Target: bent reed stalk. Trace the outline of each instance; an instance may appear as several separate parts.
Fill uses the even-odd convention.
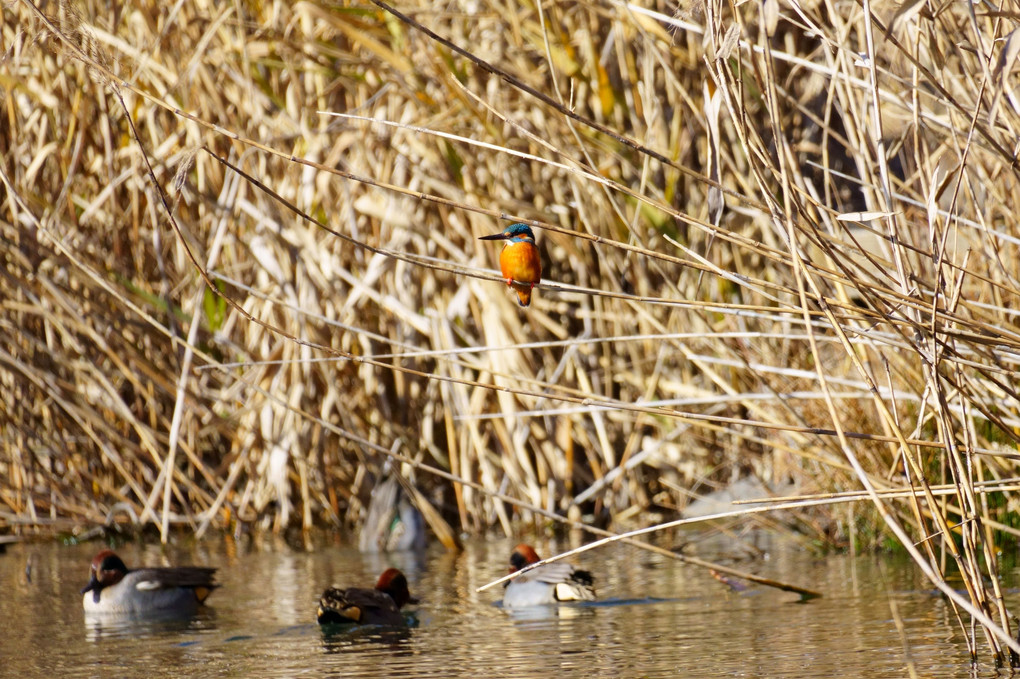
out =
[[[93,1],[61,4],[52,17],[23,0],[4,5],[1,52],[0,353],[0,518],[9,533],[46,534],[126,521],[193,530],[359,524],[372,483],[389,457],[404,461],[439,536],[551,519],[663,528],[696,495],[749,474],[789,496],[783,520],[823,545],[866,550],[893,534],[938,588],[950,572],[961,575],[967,594],[946,593],[958,614],[978,620],[996,661],[1016,647],[998,577],[998,549],[1015,533],[1020,350],[1016,140],[1019,108],[1009,88],[1019,44],[1004,16],[949,5],[933,16],[924,5],[685,3],[678,14],[618,1],[437,11],[425,3],[302,3],[274,7],[146,4],[114,9]],[[511,218],[535,227],[545,269],[530,309],[521,312],[494,271],[495,255],[476,241]]]

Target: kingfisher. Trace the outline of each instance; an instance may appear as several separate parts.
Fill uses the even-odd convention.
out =
[[[504,240],[504,245],[499,258],[502,275],[517,294],[520,306],[526,307],[530,304],[533,286],[540,282],[542,269],[540,254],[535,242],[533,231],[526,223],[515,223],[510,225],[500,233],[481,237],[480,240]]]

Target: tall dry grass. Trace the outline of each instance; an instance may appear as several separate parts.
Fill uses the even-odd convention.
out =
[[[356,525],[384,460],[395,454],[436,509],[433,526],[473,532],[561,513],[593,523],[653,525],[707,491],[749,474],[777,487],[791,481],[802,504],[790,519],[813,539],[839,546],[869,546],[892,534],[961,612],[981,622],[995,658],[1006,660],[1010,621],[997,582],[996,545],[1015,532],[1018,352],[1017,101],[1013,88],[1018,45],[1011,14],[966,6],[851,2],[640,5],[617,2],[528,4],[334,3],[33,4],[4,2],[0,34],[1,150],[0,407],[0,519],[14,532],[52,532],[123,521],[203,531],[249,525]],[[500,230],[510,218],[536,225],[547,278],[530,309],[519,309],[494,270],[496,250],[476,237]],[[967,585],[966,597],[948,590],[943,577],[958,570]]]

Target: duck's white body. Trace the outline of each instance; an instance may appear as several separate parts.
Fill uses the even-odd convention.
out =
[[[592,575],[565,562],[555,562],[527,571],[510,582],[505,589],[502,605],[506,608],[520,608],[532,606],[548,605],[574,601],[592,601],[596,599]],[[510,572],[515,572],[541,560],[530,546],[521,544],[516,547],[511,557]]]
[[[93,559],[90,581],[82,591],[84,611],[88,614],[142,615],[149,614],[178,615],[182,616],[195,614],[216,585],[213,580],[216,569],[195,567],[147,568],[129,570],[113,552],[105,550]]]

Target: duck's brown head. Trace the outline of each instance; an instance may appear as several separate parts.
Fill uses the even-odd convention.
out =
[[[82,595],[92,590],[95,603],[99,603],[102,589],[117,584],[129,572],[123,561],[112,550],[102,550],[94,558],[90,567],[90,579],[87,585],[80,591]]]
[[[410,596],[407,579],[404,574],[399,570],[395,568],[389,568],[381,574],[375,586],[376,590],[388,594],[399,608],[409,603],[417,603],[418,600]]]
[[[531,546],[527,544],[521,543],[516,546],[511,555],[510,560],[509,573],[514,573],[528,565],[535,563],[541,560],[539,556]]]

